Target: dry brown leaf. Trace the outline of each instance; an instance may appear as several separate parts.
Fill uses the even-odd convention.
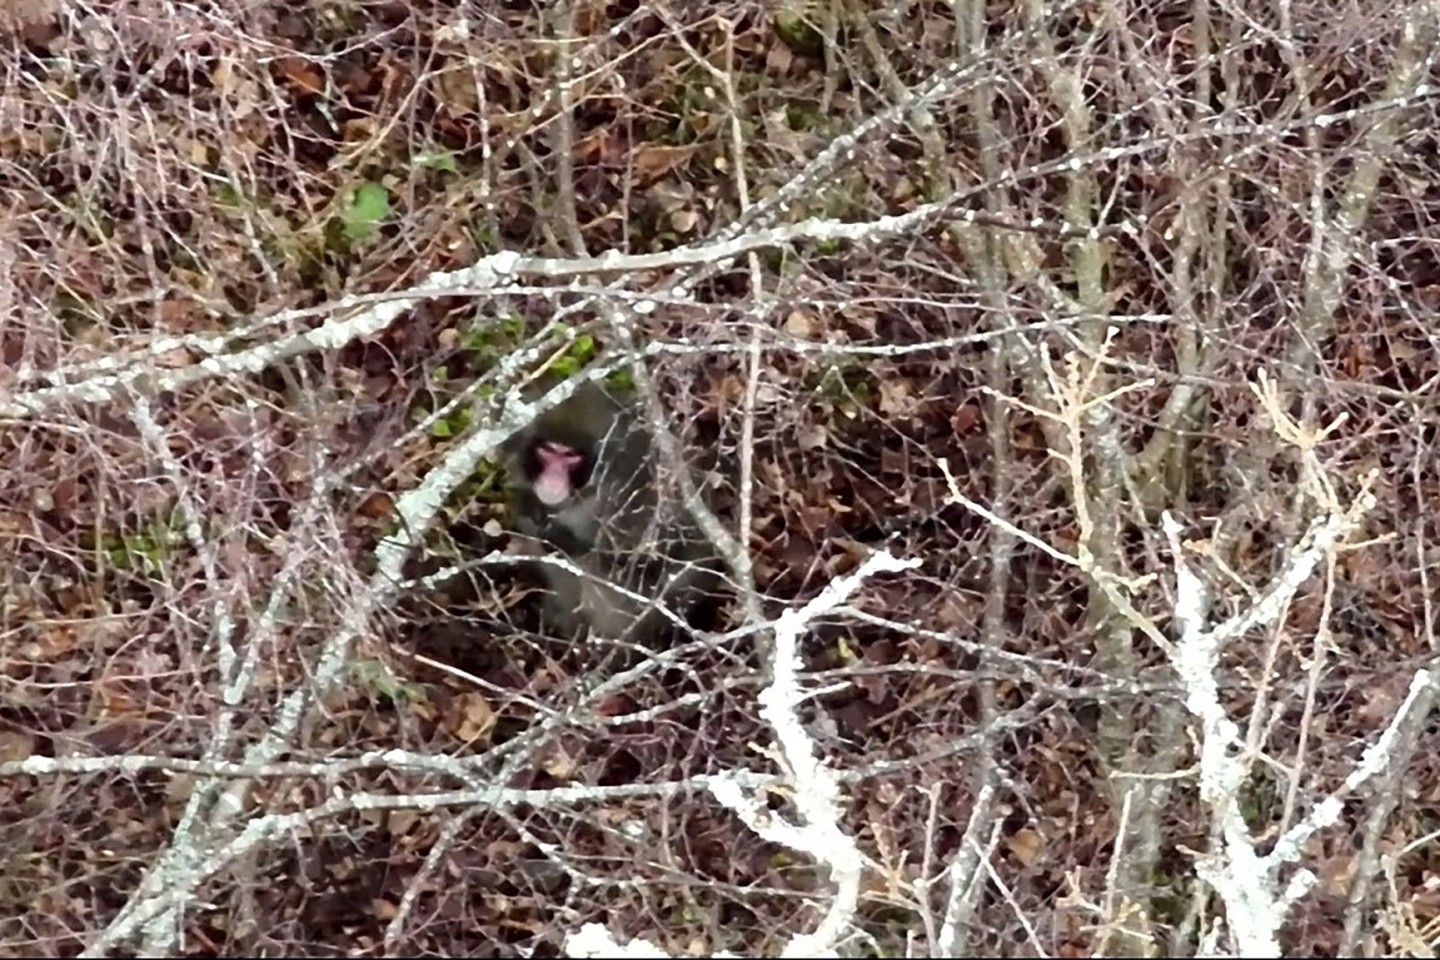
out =
[[[368,495],[356,508],[356,515],[369,519],[382,519],[394,515],[395,509],[393,498],[387,493],[383,491],[376,491]]]
[[[670,224],[675,231],[680,234],[689,234],[694,232],[699,222],[699,214],[692,209],[675,210],[670,216]]]
[[[785,319],[784,328],[785,332],[793,336],[804,338],[816,338],[818,331],[817,319],[812,313],[796,310],[789,313]]]
[[[1022,829],[1006,839],[1005,843],[1009,850],[1024,867],[1032,866],[1042,849],[1044,844],[1043,838],[1035,831],[1027,829]]]
[[[324,92],[325,84],[324,76],[310,61],[300,57],[281,57],[276,63],[282,75],[303,92],[313,94],[320,94]]]
[[[59,0],[5,0],[0,6],[0,30],[9,31],[23,31],[48,21],[61,10]]]
[[[672,171],[688,163],[697,149],[696,145],[675,146],[665,145],[644,145],[635,150],[632,160],[637,180],[642,185],[655,181]]]
[[[572,779],[577,768],[576,760],[565,748],[558,744],[552,744],[542,757],[541,768],[547,773],[558,781],[567,782]]]
[[[814,450],[824,447],[828,442],[828,432],[822,424],[811,424],[799,429],[797,438],[799,447],[804,450]]]
[[[18,731],[0,730],[0,762],[7,762],[23,760],[28,758],[34,754],[35,740],[31,735]]]
[[[980,422],[981,414],[978,404],[972,403],[964,403],[956,410],[951,419],[951,425],[955,434],[959,435],[967,433]]]
[[[458,721],[453,732],[460,739],[467,742],[476,740],[487,734],[495,726],[496,718],[493,709],[486,698],[477,692],[469,692],[458,697],[459,713]]]
[[[1358,858],[1352,855],[1330,856],[1320,861],[1318,871],[1321,881],[1321,889],[1328,895],[1338,897],[1347,897],[1358,868]]]
[[[901,380],[881,381],[879,404],[881,412],[893,417],[907,417],[913,414],[916,405],[909,382]]]
[[[786,44],[778,40],[772,43],[766,53],[765,71],[771,75],[782,76],[787,75],[795,62],[794,54]]]

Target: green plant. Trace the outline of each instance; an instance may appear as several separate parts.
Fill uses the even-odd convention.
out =
[[[364,182],[349,193],[341,205],[340,219],[343,225],[344,236],[350,242],[370,235],[379,223],[390,214],[390,201],[389,192],[383,185],[373,182]]]
[[[350,677],[372,700],[382,700],[400,708],[416,703],[421,703],[427,700],[425,689],[421,685],[401,681],[381,662],[369,659],[361,659],[350,663]]]

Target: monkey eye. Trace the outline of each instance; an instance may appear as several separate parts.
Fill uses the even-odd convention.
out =
[[[581,452],[567,445],[556,442],[547,441],[539,444],[538,453],[542,469],[559,469],[564,471],[568,474],[572,474],[582,467],[585,457]]]

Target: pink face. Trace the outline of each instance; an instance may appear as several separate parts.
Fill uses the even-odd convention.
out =
[[[536,455],[539,465],[539,471],[534,481],[534,492],[542,504],[553,507],[564,503],[574,492],[573,475],[583,461],[582,454],[567,445],[547,441],[536,445]]]

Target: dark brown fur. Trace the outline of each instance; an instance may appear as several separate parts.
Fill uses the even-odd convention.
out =
[[[651,437],[630,404],[598,385],[588,384],[515,436],[510,445],[512,479],[510,504],[511,522],[537,556],[556,548],[587,575],[581,577],[548,563],[540,564],[548,589],[546,619],[565,636],[578,639],[588,628],[593,635],[650,645],[671,621],[654,603],[659,598],[682,620],[697,600],[713,590],[719,577],[713,550],[681,502],[677,486],[657,462]],[[549,508],[536,497],[535,482],[541,468],[536,448],[546,442],[561,444],[582,454],[583,463],[574,473],[574,491],[566,501]],[[626,596],[617,587],[639,596]]]

